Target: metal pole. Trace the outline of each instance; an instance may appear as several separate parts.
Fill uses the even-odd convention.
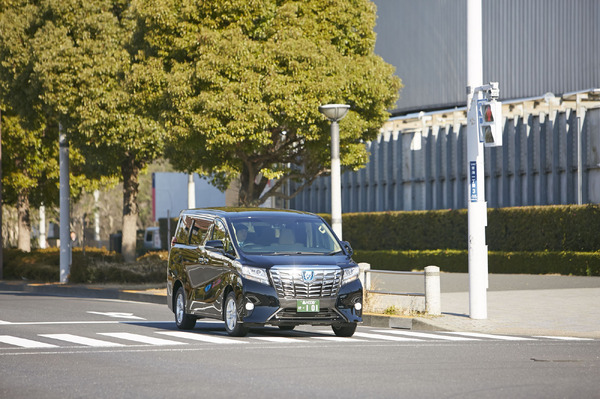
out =
[[[2,138],[2,113],[0,108],[0,279],[3,279],[3,240],[2,215],[3,211],[2,202],[2,144],[1,146]]]
[[[583,121],[585,113],[585,110],[581,103],[581,94],[577,94],[576,101],[576,108],[577,130],[577,204],[582,206],[583,202],[583,135]]]
[[[94,236],[95,246],[100,247],[101,247],[100,242],[100,223],[99,200],[99,196],[100,194],[99,190],[94,190],[93,197],[94,195]]]
[[[342,240],[342,215],[341,192],[341,170],[340,163],[339,140],[339,125],[337,121],[332,121],[331,124],[331,204],[332,226],[333,230],[340,240]]]
[[[64,132],[61,124],[59,124],[59,167],[60,175],[59,177],[60,217],[60,283],[67,283],[69,278],[71,257],[70,228],[70,193],[69,170],[69,146],[66,134]]]
[[[195,190],[195,186],[193,173],[192,173],[188,175],[188,209],[192,209],[196,207]]]
[[[481,94],[474,89],[481,86],[483,81],[482,50],[482,5],[481,0],[468,0],[467,7],[467,80],[468,95],[467,104],[467,149],[468,171],[470,178],[470,185],[468,197],[468,258],[469,280],[469,299],[470,317],[474,319],[487,319],[488,256],[485,235],[485,228],[487,224],[487,204],[485,200],[484,167],[484,145],[479,139],[476,104]]]
[[[40,249],[45,249],[46,247],[47,236],[46,229],[46,217],[45,206],[42,204],[39,209],[39,219],[40,217],[39,226],[39,235],[38,244]]]

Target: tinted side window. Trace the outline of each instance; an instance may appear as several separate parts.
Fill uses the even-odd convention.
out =
[[[223,247],[225,252],[233,254],[235,253],[230,237],[222,221],[220,220],[216,220],[213,230],[212,235],[212,240],[221,240],[223,243]]]
[[[178,243],[187,245],[189,238],[190,228],[193,222],[191,217],[187,215],[183,215],[179,222],[178,228],[176,232],[176,242]]]
[[[204,219],[193,217],[193,224],[191,229],[190,240],[190,245],[201,245],[204,241],[208,232],[209,228],[211,224],[211,221]]]

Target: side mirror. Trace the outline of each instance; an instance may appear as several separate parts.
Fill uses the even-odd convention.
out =
[[[223,242],[220,240],[210,240],[206,242],[205,246],[209,248],[210,249],[218,249],[223,250],[224,248]]]
[[[353,255],[353,250],[349,242],[347,241],[342,241],[342,245],[348,255],[351,256]]]

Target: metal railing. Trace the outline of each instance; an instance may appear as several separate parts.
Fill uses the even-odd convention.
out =
[[[414,272],[400,271],[378,270],[364,270],[365,292],[366,293],[389,295],[412,296],[425,296],[425,293],[416,293],[398,292],[375,290],[371,289],[371,280],[369,274],[382,274],[405,275],[425,275],[425,272]]]

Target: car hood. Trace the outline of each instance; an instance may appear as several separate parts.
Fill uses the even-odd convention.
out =
[[[241,261],[249,266],[263,267],[268,269],[275,265],[280,266],[290,265],[290,267],[297,266],[333,266],[346,267],[357,264],[352,259],[345,255],[333,255],[329,256],[325,255],[245,255]]]

